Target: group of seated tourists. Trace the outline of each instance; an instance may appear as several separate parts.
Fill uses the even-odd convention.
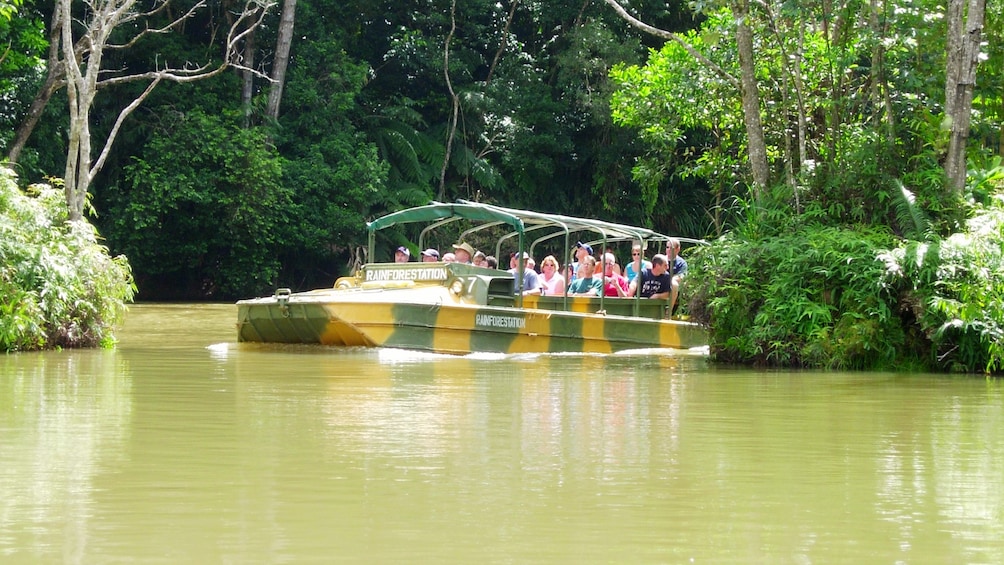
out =
[[[673,238],[666,241],[665,253],[657,253],[645,260],[641,243],[634,243],[631,253],[632,260],[622,267],[610,248],[596,256],[588,243],[577,242],[573,258],[563,274],[559,263],[554,255],[548,255],[542,260],[538,271],[532,257],[526,252],[511,254],[508,271],[514,275],[515,291],[528,295],[557,296],[587,296],[632,297],[639,293],[642,298],[668,299],[670,312],[675,305],[680,283],[687,271],[687,262],[679,255],[680,241]],[[421,261],[428,262],[464,263],[487,268],[499,269],[497,258],[474,249],[469,243],[461,242],[452,246],[453,251],[442,254],[431,248],[421,252]],[[395,251],[395,262],[410,262],[410,252],[405,245]],[[521,260],[523,276],[522,285],[518,281]]]

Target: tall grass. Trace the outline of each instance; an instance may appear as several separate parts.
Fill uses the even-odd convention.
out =
[[[0,166],[0,348],[7,352],[49,348],[109,346],[114,343],[113,328],[135,293],[130,267],[124,256],[110,257],[107,248],[99,243],[99,237],[92,225],[85,221],[70,222],[66,220],[66,206],[62,192],[48,185],[33,185],[25,195],[18,187],[12,170]]]

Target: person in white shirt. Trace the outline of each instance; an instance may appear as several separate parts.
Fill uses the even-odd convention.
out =
[[[541,294],[551,296],[562,296],[565,292],[565,279],[560,273],[560,267],[556,258],[552,255],[549,255],[541,261],[541,273],[539,279],[541,286]]]

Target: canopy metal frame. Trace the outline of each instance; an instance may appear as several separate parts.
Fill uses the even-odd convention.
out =
[[[548,239],[564,236],[564,258],[570,257],[571,233],[584,232],[593,233],[599,236],[584,242],[592,246],[599,243],[604,250],[609,242],[620,241],[637,241],[645,251],[649,241],[664,242],[673,237],[645,228],[586,218],[536,212],[462,200],[452,203],[431,202],[427,205],[409,208],[385,215],[367,223],[368,237],[368,257],[375,257],[376,232],[397,225],[417,223],[428,223],[419,236],[419,248],[423,247],[426,236],[435,229],[460,219],[481,223],[464,231],[464,236],[489,227],[507,226],[512,230],[500,238],[496,246],[496,255],[501,260],[500,253],[503,241],[517,238],[517,254],[521,257],[524,251],[531,252],[537,244]],[[517,304],[522,308],[524,261],[517,261]],[[554,232],[536,238],[527,246],[527,234],[549,228]],[[678,241],[702,245],[708,244],[705,240],[677,237]],[[604,291],[599,293],[600,311],[604,309]],[[634,298],[640,298],[640,287]],[[636,301],[635,314],[639,310]],[[567,296],[564,303],[567,309]]]

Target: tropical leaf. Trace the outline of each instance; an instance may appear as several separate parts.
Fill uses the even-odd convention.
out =
[[[925,238],[925,234],[930,232],[930,222],[917,202],[914,193],[900,182],[895,180],[897,190],[893,191],[892,205],[896,215],[897,222],[902,231],[902,235],[908,239],[920,240]]]

